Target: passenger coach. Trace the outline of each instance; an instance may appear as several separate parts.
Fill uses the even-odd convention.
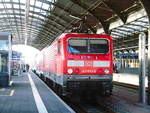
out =
[[[72,93],[76,93],[82,91],[88,91],[104,94],[110,95],[112,91],[112,75],[113,71],[112,54],[112,40],[110,36],[108,35],[93,35],[81,34],[65,33],[60,36],[48,47],[44,48],[41,52],[42,56],[41,55],[40,62],[38,66],[38,71],[46,80],[50,80],[52,83],[53,88],[54,88],[60,93],[64,95]]]

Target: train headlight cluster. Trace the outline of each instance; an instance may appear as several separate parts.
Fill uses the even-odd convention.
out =
[[[66,71],[70,74],[74,73],[73,72],[73,69],[69,69]]]
[[[109,69],[105,69],[104,71],[106,75],[107,74],[110,72]]]
[[[81,71],[77,68],[74,69],[70,68],[68,70],[67,68],[67,73],[70,74],[79,74],[80,72]]]

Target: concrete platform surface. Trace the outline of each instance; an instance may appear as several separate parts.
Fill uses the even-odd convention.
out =
[[[30,74],[25,73],[19,76],[13,76],[13,82],[12,86],[5,88],[0,88],[0,113],[76,113],[66,104],[50,89],[36,76],[32,73],[30,71]]]
[[[113,73],[113,81],[115,81],[125,83],[136,85],[139,85],[139,75],[138,74],[128,73]],[[146,75],[145,82],[145,86],[148,87],[148,79]]]

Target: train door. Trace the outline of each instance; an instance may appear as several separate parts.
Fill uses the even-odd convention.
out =
[[[62,41],[58,40],[57,53],[56,66],[56,73],[59,74],[60,74],[60,73],[61,69],[60,71],[61,67],[61,42]]]
[[[56,90],[57,88],[56,87],[57,85],[55,84],[60,82],[58,82],[59,80],[57,79],[59,79],[58,75],[59,76],[58,72],[59,74],[60,63],[59,65],[60,57],[60,40],[59,40],[55,43],[54,48],[55,46],[54,51],[54,58],[53,56],[54,60],[54,67],[53,65],[54,69],[54,73],[56,73],[54,75],[52,74],[54,82],[53,83],[52,87]]]
[[[56,78],[56,83],[61,84],[59,85],[63,85],[63,81],[62,70],[63,69],[62,64],[62,57],[61,44],[62,43],[59,39],[58,41],[57,48],[57,53],[56,66],[56,75],[57,73]]]

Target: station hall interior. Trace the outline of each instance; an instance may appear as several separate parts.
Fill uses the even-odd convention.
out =
[[[150,0],[0,0],[0,113],[83,113],[132,113],[150,113]]]

